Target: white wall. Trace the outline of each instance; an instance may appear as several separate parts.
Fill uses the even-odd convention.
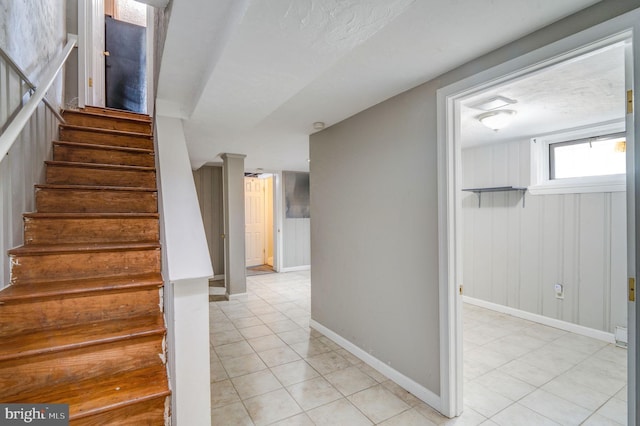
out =
[[[311,218],[286,218],[286,181],[283,177],[281,186],[282,196],[282,231],[282,271],[303,269],[310,267],[311,262],[310,245],[310,234]],[[295,172],[299,174],[304,172]]]
[[[172,422],[178,425],[210,425],[210,398],[209,361],[208,278],[213,275],[207,244],[182,127],[182,120],[158,115],[156,119],[156,143],[162,251],[163,255],[164,304],[167,326],[169,376],[172,389]]]
[[[2,258],[0,265],[0,288],[8,285],[10,277],[10,264],[7,251],[23,244],[23,213],[35,211],[34,192],[34,184],[44,183],[44,161],[51,158],[52,140],[57,139],[58,131],[58,122],[55,116],[41,103],[25,128],[6,156],[0,162],[0,251]]]
[[[283,266],[284,270],[294,268],[307,267],[311,265],[310,246],[310,218],[289,218],[283,217],[282,239],[283,243]]]
[[[463,192],[463,252],[464,295],[603,331],[613,333],[616,325],[626,327],[626,194],[622,192],[546,195],[526,195],[524,209],[520,193],[486,193],[482,195],[482,206],[478,209],[478,198],[474,193]],[[529,186],[530,142],[526,140],[462,150],[463,186],[468,188],[488,186]],[[556,299],[553,287],[556,282],[564,285],[564,299]]]

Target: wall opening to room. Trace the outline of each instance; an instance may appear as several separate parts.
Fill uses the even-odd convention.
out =
[[[245,246],[247,275],[255,275],[275,272],[274,264],[275,242],[275,210],[275,177],[269,173],[245,173]]]
[[[465,409],[471,408],[489,417],[517,402],[529,410],[538,402],[553,399],[579,412],[582,420],[599,418],[601,407],[626,407],[627,356],[625,348],[627,340],[627,203],[624,170],[605,171],[615,157],[627,164],[625,62],[631,41],[618,38],[572,58],[457,98],[455,109],[459,124],[456,140],[455,163],[461,166],[461,179],[455,193],[460,210],[456,226],[459,237],[459,278],[463,287]],[[586,162],[605,159],[604,173]],[[496,403],[491,409],[481,402],[490,393]],[[487,117],[501,117],[502,121],[487,123]],[[579,148],[581,152],[566,152],[566,148]],[[605,376],[614,381],[604,386]],[[607,151],[594,156],[595,149]]]

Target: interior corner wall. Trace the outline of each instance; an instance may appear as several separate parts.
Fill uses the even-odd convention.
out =
[[[224,234],[222,166],[204,166],[193,172],[194,180],[204,226],[207,241],[212,264],[216,275],[220,275],[224,274],[224,239],[220,236]]]
[[[476,194],[464,192],[462,205],[463,215],[463,277],[465,292],[467,296],[614,334],[616,326],[627,327],[626,278],[626,192],[607,192],[576,194],[533,195],[526,193],[524,209],[520,192],[483,193],[481,208]],[[526,186],[530,185],[530,149],[528,139],[486,146],[464,149],[462,153],[463,187]],[[554,288],[555,283],[564,285],[564,299],[556,299]]]
[[[312,319],[437,395],[440,391],[438,268],[438,233],[435,89],[433,85],[424,85],[378,105],[310,137],[311,171],[311,278]]]

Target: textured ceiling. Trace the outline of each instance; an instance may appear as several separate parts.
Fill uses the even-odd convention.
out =
[[[573,60],[562,63],[512,82],[495,87],[466,99],[462,104],[461,113],[461,135],[462,145],[466,147],[529,138],[561,130],[624,119],[625,109],[625,100],[624,43],[619,43]],[[507,127],[498,131],[491,130],[480,123],[476,118],[485,111],[470,107],[496,96],[504,96],[518,102],[500,109],[509,109],[517,111],[512,123]]]
[[[246,153],[246,169],[285,170],[308,170],[308,135],[313,132],[313,122],[322,121],[331,125],[559,19],[597,2],[593,0],[220,0],[173,0],[158,90],[158,113],[182,118],[192,166],[196,168],[207,162],[217,161],[220,152]]]

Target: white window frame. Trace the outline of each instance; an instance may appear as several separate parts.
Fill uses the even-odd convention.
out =
[[[556,179],[549,179],[550,167],[549,148],[551,144],[624,132],[626,127],[624,121],[618,121],[611,123],[601,124],[533,138],[530,141],[531,165],[531,185],[527,188],[532,195],[601,192],[618,192],[626,190],[626,175],[622,174]]]

